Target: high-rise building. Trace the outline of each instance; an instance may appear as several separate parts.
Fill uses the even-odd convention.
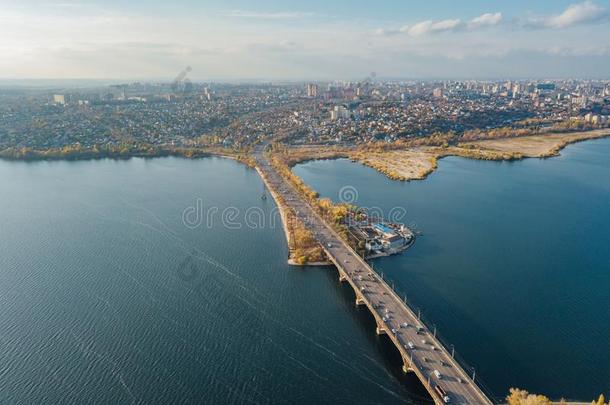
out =
[[[444,93],[443,88],[435,88],[433,91],[433,97],[438,98],[442,98]]]
[[[334,120],[343,119],[349,119],[351,114],[350,113],[350,112],[346,107],[341,105],[336,105],[332,111],[331,109],[331,120],[336,121]]]
[[[317,97],[318,90],[318,86],[315,84],[308,84],[307,87],[307,96],[313,98]]]
[[[65,97],[66,96],[57,94],[53,96],[53,100],[55,104],[60,105],[65,105]]]

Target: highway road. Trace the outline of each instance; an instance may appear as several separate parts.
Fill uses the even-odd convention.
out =
[[[258,168],[264,178],[266,185],[284,198],[286,204],[314,235],[338,270],[341,280],[350,283],[356,294],[357,304],[367,306],[377,322],[377,333],[386,334],[401,353],[407,372],[415,372],[436,403],[469,404],[489,404],[493,403],[454,359],[450,353],[419,320],[417,315],[367,263],[327,224],[299,194],[292,184],[279,175],[270,164],[261,147],[255,152]],[[446,393],[446,398],[438,394],[437,385]]]

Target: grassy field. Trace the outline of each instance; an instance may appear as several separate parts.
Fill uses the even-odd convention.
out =
[[[610,136],[610,128],[590,131],[561,134],[544,134],[532,136],[484,140],[460,143],[455,146],[444,146],[440,147],[426,146],[376,152],[356,151],[346,152],[346,156],[352,159],[377,170],[391,179],[405,181],[423,179],[437,168],[437,159],[447,156],[458,156],[468,158],[484,160],[516,160],[526,158],[540,158],[557,156],[564,147],[572,143]]]
[[[518,153],[525,157],[548,157],[557,155],[566,145],[576,142],[603,137],[610,136],[610,129],[601,129],[597,130],[565,134],[551,134],[532,136],[513,138],[508,138],[493,140],[485,140],[460,144],[461,147],[475,147],[482,150],[488,150],[506,153]]]

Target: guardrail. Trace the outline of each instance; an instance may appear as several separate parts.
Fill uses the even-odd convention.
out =
[[[449,353],[455,361],[467,374],[468,379],[474,383],[492,403],[499,404],[503,401],[505,401],[505,397],[498,397],[490,387],[484,382],[480,376],[476,375],[476,368],[471,365],[455,350],[455,346],[440,333],[435,323],[431,322],[425,315],[420,306],[416,305],[413,301],[409,300],[406,293],[397,291],[395,282],[380,270],[375,270],[376,273],[379,274],[383,281],[390,289],[394,294],[396,298],[403,302],[416,313],[421,323],[425,325],[428,330],[432,332],[434,337]]]
[[[305,199],[301,197],[295,186],[289,181],[283,178],[282,179],[303,201],[326,228],[365,266],[370,268],[379,276],[380,282],[384,283],[387,288],[399,302],[403,302],[407,309],[416,315],[422,324],[433,334],[434,340],[449,353],[462,373],[465,378],[469,380],[478,388],[485,399],[495,404],[499,403],[498,399],[493,392],[476,375],[474,369],[460,356],[455,351],[455,346],[451,344],[440,336],[434,323],[429,322],[423,315],[420,307],[409,302],[406,298],[406,294],[403,294],[404,299],[399,296],[395,289],[395,283],[388,284],[388,278],[384,277],[384,273],[376,270],[347,243],[327,221],[320,212]],[[417,368],[420,375],[420,380],[423,375],[421,372],[422,364],[414,364]],[[311,221],[309,218],[304,225],[309,226]],[[467,374],[469,370],[474,370],[472,375]],[[425,378],[421,383],[426,384]],[[448,348],[452,348],[451,352],[448,352]]]
[[[476,370],[464,361],[462,357],[456,354],[454,345],[446,343],[447,341],[441,338],[435,325],[427,320],[422,314],[421,308],[415,305],[411,305],[404,294],[405,299],[401,298],[397,293],[395,289],[395,283],[389,284],[387,278],[384,278],[383,272],[378,272],[345,241],[338,235],[336,231],[310,203],[304,200],[313,212],[321,221],[345,246],[351,253],[355,255],[362,264],[370,268],[374,272],[378,274],[380,278],[380,282],[385,284],[388,290],[390,290],[398,301],[403,302],[408,310],[412,311],[417,310],[416,314],[421,323],[431,332],[433,331],[433,338],[447,351],[449,347],[453,348],[452,352],[449,352],[454,360],[464,373],[463,377],[471,381],[481,392],[485,398],[494,404],[498,403],[498,399],[493,392],[481,379],[476,377],[475,373],[468,375],[466,370]],[[421,369],[422,365],[418,364],[418,368]],[[426,384],[426,381],[422,380],[422,383]]]

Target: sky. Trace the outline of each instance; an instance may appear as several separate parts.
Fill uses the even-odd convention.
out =
[[[190,80],[204,81],[363,80],[374,72],[378,78],[403,79],[606,78],[610,78],[610,0],[427,0],[332,0],[193,1],[175,0],[90,1],[58,0],[52,1],[0,0],[0,79],[68,79],[171,80],[188,66]]]

